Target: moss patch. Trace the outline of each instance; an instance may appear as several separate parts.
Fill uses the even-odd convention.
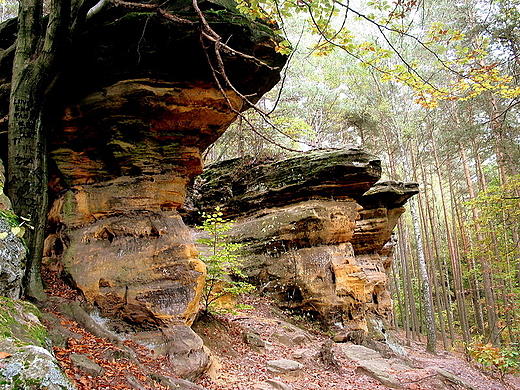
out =
[[[29,302],[14,300],[4,297],[0,297],[0,337],[14,339],[18,345],[34,345],[45,348],[47,345],[47,333],[46,328],[40,323],[41,313],[37,308]]]

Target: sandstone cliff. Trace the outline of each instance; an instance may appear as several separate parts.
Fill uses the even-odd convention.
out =
[[[367,319],[376,317],[388,325],[392,314],[387,272],[391,262],[391,235],[407,199],[418,192],[417,183],[377,182],[381,173],[380,162],[376,157],[356,149],[311,152],[280,161],[256,161],[251,158],[231,160],[209,166],[197,180],[193,190],[192,208],[208,212],[218,205],[226,216],[237,219],[232,234],[234,240],[244,244],[245,270],[250,279],[262,290],[275,296],[283,307],[315,313],[336,331],[338,340],[353,339],[359,341],[367,331]]]
[[[73,42],[66,67],[49,99],[49,150],[51,199],[45,253],[46,266],[61,273],[80,293],[88,307],[105,318],[102,325],[169,358],[173,374],[192,379],[204,370],[209,360],[200,339],[190,328],[197,314],[205,270],[191,234],[177,210],[185,203],[188,185],[202,170],[201,153],[222,134],[246,104],[231,87],[218,88],[200,41],[198,24],[181,25],[160,15],[111,5],[89,21],[86,31]],[[199,187],[201,207],[214,208],[209,199],[219,199],[228,216],[239,219],[233,234],[248,245],[246,271],[261,288],[275,295],[286,307],[317,313],[346,337],[366,329],[367,312],[388,320],[390,307],[385,269],[389,252],[383,248],[407,198],[417,191],[415,186],[399,184],[372,187],[381,173],[378,159],[358,150],[311,153],[280,161],[231,161],[216,166],[223,176],[211,170],[204,174],[205,187]],[[212,27],[235,49],[257,59],[222,51],[225,70],[234,87],[254,102],[275,84],[286,58],[275,52],[276,37],[268,26],[248,20],[215,3],[202,2]],[[10,75],[7,56],[0,66],[0,94],[8,92]],[[189,5],[173,0],[164,8],[195,20]],[[63,313],[80,321],[84,313],[76,305],[72,311],[63,308]],[[13,35],[15,24],[8,22],[0,33]],[[0,40],[5,49],[13,42],[6,38]],[[5,116],[5,98],[0,105],[0,116]]]
[[[179,23],[177,19],[125,2],[109,2],[103,10],[92,17],[82,33],[75,37],[67,56],[67,64],[48,99],[48,118],[52,126],[48,133],[51,199],[44,259],[47,266],[62,273],[81,293],[86,302],[112,321],[107,325],[171,358],[173,372],[190,379],[200,373],[209,360],[201,341],[190,328],[198,311],[199,296],[205,275],[205,266],[199,259],[191,236],[176,209],[185,201],[187,183],[202,170],[201,153],[223,133],[239,112],[249,108],[241,96],[246,96],[254,103],[277,82],[286,58],[275,51],[277,37],[270,26],[250,20],[233,10],[234,2],[198,2],[211,27],[234,50],[221,49],[221,54],[226,76],[233,86],[227,84],[218,66],[212,41],[201,42],[200,22],[189,1],[161,1],[161,10],[180,16],[190,23]],[[6,54],[0,66],[0,118],[6,115],[11,73],[9,63],[13,58]],[[0,28],[0,47],[7,50],[15,40],[16,21],[9,21]],[[0,232],[5,227],[0,219]]]

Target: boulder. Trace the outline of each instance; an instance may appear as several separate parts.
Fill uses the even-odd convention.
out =
[[[217,205],[227,218],[235,218],[231,235],[234,241],[244,244],[241,254],[243,258],[244,271],[250,281],[275,297],[281,306],[318,315],[336,332],[336,340],[362,343],[367,332],[367,313],[372,313],[389,325],[392,314],[387,272],[392,262],[392,231],[404,209],[406,200],[418,192],[418,183],[378,182],[381,172],[380,162],[376,157],[357,149],[312,151],[280,160],[243,158],[220,162],[207,167],[194,184],[189,202],[193,209],[189,217],[192,222],[197,222],[197,212],[211,212]]]
[[[140,344],[145,345],[157,354],[167,356],[171,366],[171,371],[175,376],[189,380],[194,380],[204,372],[209,367],[210,363],[209,355],[203,345],[203,341],[189,326],[172,326],[155,331],[137,332],[128,335],[131,339]]]
[[[393,374],[398,371],[405,371],[411,368],[398,363],[394,363],[382,357],[378,352],[360,345],[342,345],[342,350],[348,358],[356,362],[358,366],[356,370],[377,380],[386,386],[391,388],[400,389],[404,388],[399,381]]]
[[[86,355],[74,353],[70,355],[71,362],[80,370],[85,372],[87,374],[94,377],[98,376],[102,376],[104,373],[104,369],[96,363]]]
[[[267,370],[273,373],[280,374],[291,374],[298,373],[304,366],[300,363],[292,360],[287,359],[280,359],[276,360],[271,360],[267,362]]]
[[[73,390],[76,388],[62,371],[58,362],[52,352],[45,328],[39,320],[41,314],[35,306],[27,302],[0,297],[0,357],[1,361],[0,368],[0,390],[21,389],[35,390],[44,388],[51,390]]]
[[[270,348],[272,345],[268,342],[261,338],[259,334],[251,332],[244,332],[242,335],[242,340],[248,345],[255,351],[259,353],[265,353],[266,349]]]
[[[264,382],[271,386],[272,389],[279,390],[291,390],[291,386],[289,386],[289,385],[279,381],[271,379],[268,379]]]
[[[292,387],[282,382],[270,379],[269,379],[265,381],[257,384],[253,386],[252,390],[290,390],[293,388]]]

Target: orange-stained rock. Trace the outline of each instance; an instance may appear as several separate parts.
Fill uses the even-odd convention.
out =
[[[81,291],[88,302],[97,306],[103,316],[115,319],[125,332],[153,331],[162,334],[173,367],[184,367],[176,374],[188,377],[199,375],[207,366],[207,355],[198,336],[188,330],[199,310],[199,301],[206,270],[198,255],[192,237],[177,210],[185,201],[187,184],[202,171],[202,154],[251,103],[255,103],[278,82],[287,57],[276,50],[282,38],[276,35],[275,27],[238,13],[235,2],[203,0],[197,3],[212,31],[221,36],[226,48],[216,46],[220,41],[201,37],[201,17],[190,1],[150,0],[143,5],[131,6],[131,2],[108,2],[83,22],[77,34],[71,35],[63,67],[51,70],[52,86],[46,93],[46,124],[49,162],[51,206],[48,221],[44,263],[67,275],[69,281]],[[6,56],[0,68],[0,118],[7,115],[13,56]],[[14,20],[5,24],[0,32],[3,49],[14,46],[17,27]],[[23,273],[23,252],[18,261],[19,275],[1,275],[15,280],[18,285]],[[0,209],[8,207],[0,189]],[[192,345],[181,353],[176,350],[189,341]],[[8,223],[0,218],[0,230],[9,229]],[[184,23],[172,16],[180,13]],[[0,130],[6,125],[7,121],[0,121]],[[4,138],[7,131],[0,131],[0,138]],[[5,248],[1,240],[0,253]]]
[[[66,235],[67,243],[62,259],[64,269],[89,301],[98,305],[103,312],[110,312],[117,301],[106,297],[124,297],[129,302],[140,305],[165,322],[191,325],[197,313],[206,268],[200,260],[189,232],[176,210],[184,202],[188,181],[201,171],[201,150],[197,143],[211,131],[217,132],[210,137],[216,137],[232,120],[236,114],[226,109],[226,100],[210,86],[189,88],[163,83],[156,87],[143,80],[129,80],[106,88],[106,95],[94,93],[66,110],[62,135],[51,154],[66,190],[57,197],[49,215],[49,223]],[[134,109],[141,98],[140,111]],[[128,122],[132,129],[129,135]]]
[[[55,113],[62,113],[53,122],[49,145],[52,203],[48,219],[49,231],[45,252],[48,257],[58,258],[64,271],[89,302],[95,304],[104,315],[123,319],[133,327],[163,327],[192,325],[199,309],[199,302],[206,271],[189,232],[177,210],[185,201],[187,184],[202,171],[202,154],[247,107],[237,91],[256,101],[277,82],[286,57],[276,52],[276,34],[266,25],[249,20],[215,3],[207,2],[203,7],[218,9],[220,16],[210,13],[207,20],[217,32],[225,35],[228,45],[258,59],[222,52],[222,60],[233,86],[227,86],[221,79],[217,85],[200,41],[198,24],[179,24],[158,14],[134,12],[131,8],[110,6],[88,21],[88,25],[69,54],[70,65],[64,72],[57,87]],[[173,13],[178,7],[177,2],[161,2],[161,6]],[[189,6],[182,9],[183,17],[198,19]],[[221,17],[230,13],[230,20]]]
[[[380,172],[379,160],[359,150],[330,150],[312,152],[278,161],[260,161],[250,166],[248,158],[227,161],[208,167],[193,188],[192,203],[203,211],[208,211],[218,205],[227,216],[236,217],[232,234],[233,240],[244,244],[244,270],[251,282],[257,284],[261,290],[275,296],[283,307],[316,313],[337,331],[337,340],[360,341],[368,330],[367,315],[376,316],[388,323],[392,314],[392,303],[389,291],[387,270],[391,263],[392,250],[391,245],[386,246],[407,199],[417,193],[417,183],[377,182]]]

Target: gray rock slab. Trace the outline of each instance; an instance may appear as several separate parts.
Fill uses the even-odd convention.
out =
[[[401,389],[403,388],[399,381],[392,373],[409,369],[409,367],[394,361],[385,360],[380,353],[369,348],[359,345],[351,345],[341,344],[341,347],[346,356],[358,364],[357,372],[367,375],[377,380],[386,386],[397,389]]]
[[[280,359],[278,360],[272,360],[267,362],[267,367],[268,371],[275,373],[293,373],[297,372],[303,368],[303,365],[300,363],[292,360],[286,359]]]
[[[260,348],[265,348],[266,346],[266,341],[261,338],[261,336],[255,333],[250,332],[246,332],[242,334],[242,338],[244,342],[250,346]]]
[[[391,388],[397,389],[401,389],[403,388],[397,378],[387,371],[391,368],[383,362],[385,361],[373,360],[366,360],[364,361],[359,361],[358,363],[359,365],[356,370],[357,372],[365,374],[380,382],[384,385]]]
[[[356,345],[340,344],[343,351],[348,358],[355,361],[366,360],[378,359],[382,359],[382,355],[378,352],[374,350],[360,345]]]
[[[477,390],[477,388],[463,379],[452,373],[439,367],[433,367],[430,369],[434,371],[438,374],[449,381],[457,385],[459,385],[469,390]]]
[[[291,390],[292,388],[288,385],[280,381],[275,380],[271,379],[267,379],[265,382],[273,389],[278,390]]]

